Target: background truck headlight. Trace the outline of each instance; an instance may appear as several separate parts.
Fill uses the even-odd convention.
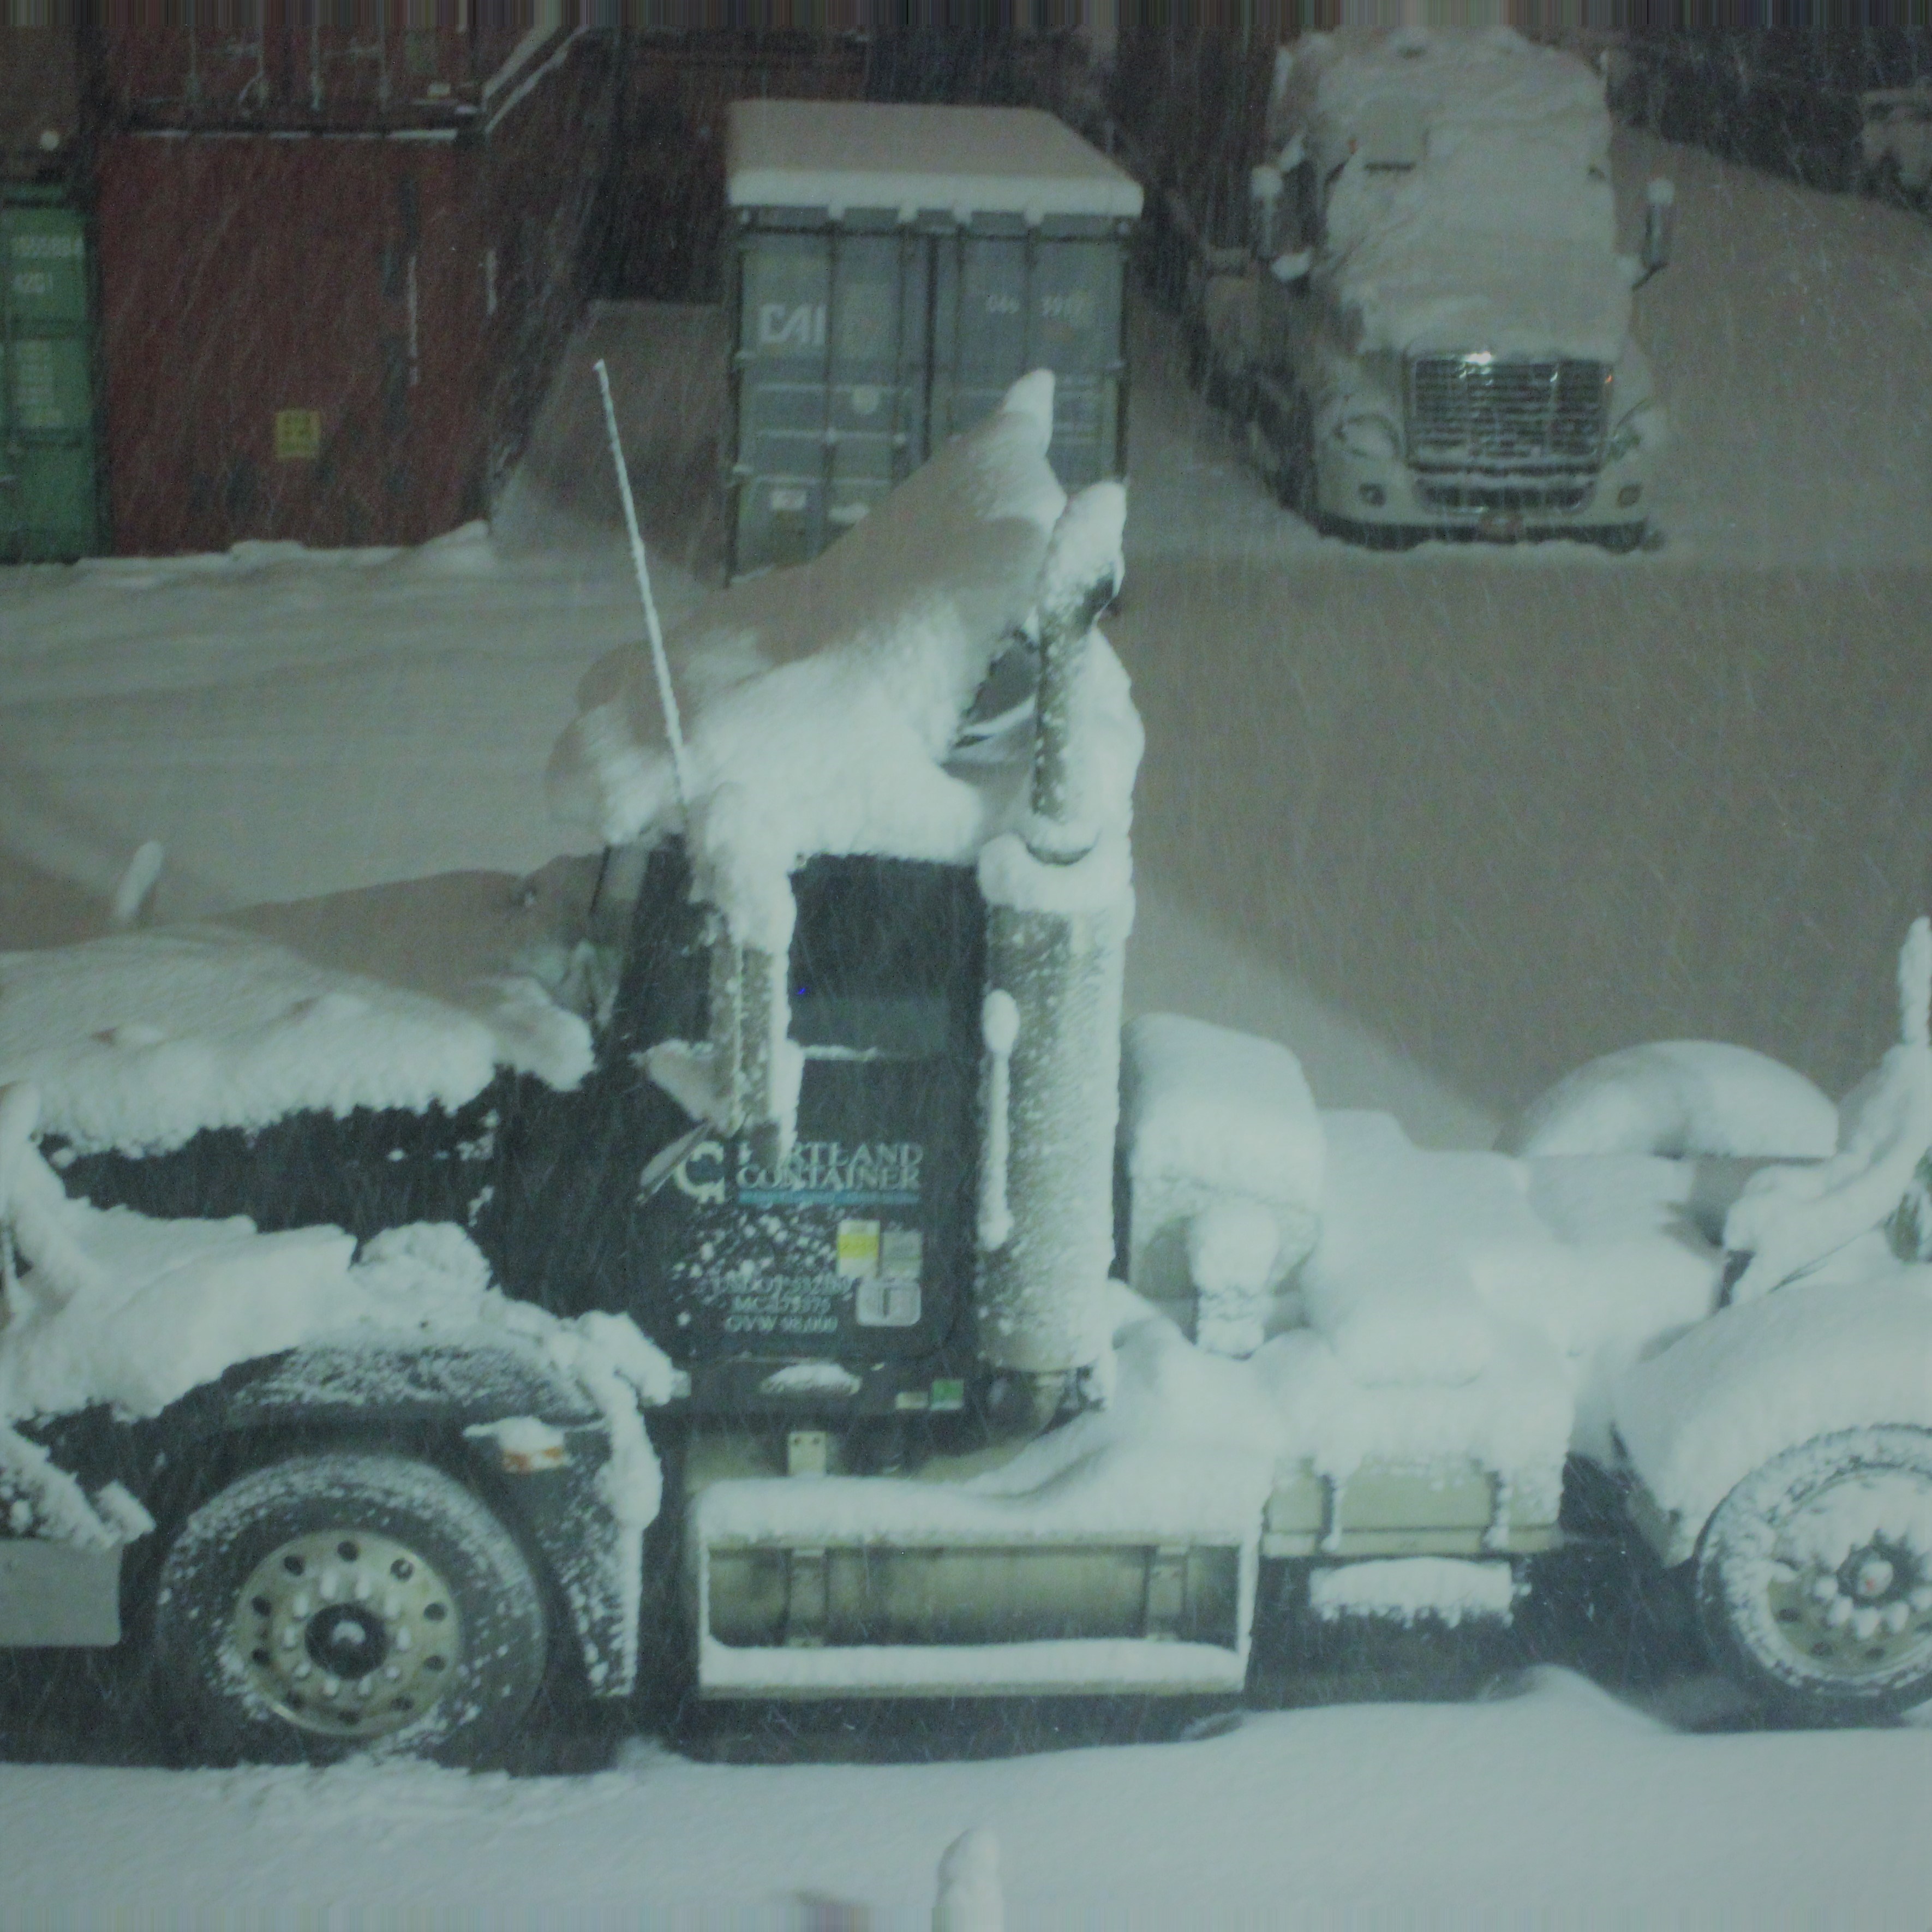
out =
[[[1394,424],[1381,415],[1365,413],[1346,416],[1337,423],[1334,433],[1337,439],[1353,454],[1375,460],[1389,460],[1398,459],[1401,454],[1400,437]]]

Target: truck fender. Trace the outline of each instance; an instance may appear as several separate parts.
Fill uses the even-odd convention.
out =
[[[1624,1372],[1611,1391],[1614,1422],[1627,1472],[1635,1481],[1628,1504],[1635,1523],[1666,1564],[1689,1560],[1712,1514],[1736,1484],[1774,1457],[1822,1436],[1846,1430],[1900,1425],[1932,1429],[1932,1266],[1889,1268],[1858,1281],[1796,1282],[1762,1299],[1724,1309]]]
[[[541,1559],[593,1696],[627,1695],[637,1677],[641,1535],[637,1525],[623,1521],[602,1480],[614,1451],[610,1426],[580,1379],[553,1360],[538,1339],[508,1332],[452,1339],[370,1338],[304,1346],[224,1378],[220,1400],[181,1404],[173,1433],[189,1448],[244,1434],[385,1442],[426,1436],[457,1451],[450,1470],[473,1486]]]

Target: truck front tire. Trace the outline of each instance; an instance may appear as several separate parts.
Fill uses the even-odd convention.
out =
[[[201,1761],[328,1761],[371,1748],[472,1766],[498,1758],[514,1736],[544,1677],[548,1645],[544,1594],[516,1540],[479,1498],[438,1467],[394,1454],[340,1451],[290,1457],[245,1474],[188,1516],[163,1564],[158,1582],[152,1641],[156,1678],[187,1754]]]
[[[1817,1725],[1886,1720],[1932,1696],[1932,1430],[1892,1426],[1844,1431],[1820,1437],[1772,1460],[1740,1483],[1720,1504],[1706,1528],[1696,1559],[1696,1598],[1703,1631],[1725,1673],[1790,1723]]]

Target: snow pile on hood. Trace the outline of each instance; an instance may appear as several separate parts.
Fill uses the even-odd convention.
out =
[[[161,1151],[182,1144],[203,1128],[256,1128],[303,1108],[345,1115],[356,1108],[456,1107],[476,1096],[501,1066],[530,1072],[560,1089],[574,1086],[592,1064],[591,1036],[584,1020],[557,1004],[535,976],[506,969],[436,993],[322,962],[240,926],[208,924],[113,935],[64,948],[0,955],[0,1083],[31,1082],[40,1093],[42,1126],[85,1150]],[[438,931],[403,932],[399,943],[436,952]]]
[[[1630,275],[1617,256],[1609,162],[1610,124],[1599,76],[1569,54],[1529,44],[1510,29],[1416,29],[1366,41],[1348,35],[1314,36],[1289,73],[1286,104],[1310,132],[1317,166],[1332,177],[1325,209],[1328,249],[1318,274],[1354,320],[1364,349],[1579,356],[1614,362],[1628,333]]]
[[[670,1399],[674,1375],[669,1362],[625,1317],[598,1312],[568,1323],[506,1296],[490,1283],[487,1262],[462,1229],[446,1223],[386,1230],[357,1252],[353,1238],[331,1226],[261,1234],[248,1220],[166,1221],[71,1198],[32,1144],[33,1090],[16,1085],[0,1092],[0,1198],[25,1268],[10,1285],[0,1336],[0,1436],[20,1444],[10,1423],[105,1405],[124,1420],[151,1418],[232,1366],[310,1343],[387,1336],[449,1339],[490,1330],[534,1343],[605,1418],[614,1445],[604,1480],[620,1520],[641,1532],[656,1514],[658,1471],[637,1410]]]
[[[1932,1008],[1932,921],[1922,918],[1913,923],[1902,950],[1898,968],[1902,1037],[1843,1103],[1838,1151],[1815,1166],[1769,1168],[1754,1178],[1726,1218],[1724,1234],[1726,1250],[1750,1258],[1732,1288],[1734,1300],[1748,1301],[1807,1271],[1889,1222],[1906,1198],[1922,1159],[1932,1146],[1932,1042],[1928,1042],[1928,1008]]]
[[[998,413],[940,452],[863,521],[814,562],[733,587],[706,605],[670,639],[674,680],[688,720],[687,767],[693,796],[680,803],[649,658],[636,646],[612,654],[586,679],[579,716],[560,741],[550,764],[550,796],[560,817],[604,843],[655,841],[686,826],[698,896],[723,910],[740,944],[782,955],[791,932],[790,872],[806,855],[865,853],[958,862],[974,856],[1012,810],[1013,774],[992,785],[946,767],[962,722],[995,658],[1032,623],[1050,538],[1068,503],[1046,459],[1052,427],[1053,377],[1040,370],[1015,384]],[[1086,808],[1123,823],[1139,743],[1136,725],[1130,761],[1090,788]],[[1124,682],[1097,637],[1088,681]]]

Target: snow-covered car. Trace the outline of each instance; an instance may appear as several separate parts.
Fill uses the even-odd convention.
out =
[[[1862,184],[1868,190],[1895,200],[1922,197],[1932,184],[1932,86],[1922,83],[1916,86],[1868,91],[1863,94],[1859,151]]]
[[[1932,1334],[1922,1157],[1932,1136],[1926,928],[1906,949],[1901,1042],[1842,1110],[1797,1075],[1741,1048],[1664,1046],[1584,1070],[1531,1115],[1510,1154],[1425,1152],[1384,1114],[1320,1111],[1288,1049],[1169,1015],[1120,1025],[1139,720],[1096,618],[1118,581],[1124,493],[1104,484],[1067,500],[1047,464],[1052,378],[1032,376],[819,560],[728,591],[670,640],[688,734],[663,742],[656,667],[626,650],[592,676],[552,770],[556,798],[606,849],[533,880],[466,968],[450,917],[351,971],[299,911],[0,957],[0,1161],[6,1317],[0,1330],[0,1643],[138,1646],[194,1750],[250,1758],[411,1749],[472,1762],[501,1754],[543,1682],[620,1698],[649,1673],[682,1674],[702,1697],[1240,1694],[1362,1624],[1502,1628],[1568,1553],[1580,1469],[1612,1485],[1664,1562],[1690,1566],[1708,1633],[1738,1679],[1800,1718],[1880,1715],[1932,1694]]]

